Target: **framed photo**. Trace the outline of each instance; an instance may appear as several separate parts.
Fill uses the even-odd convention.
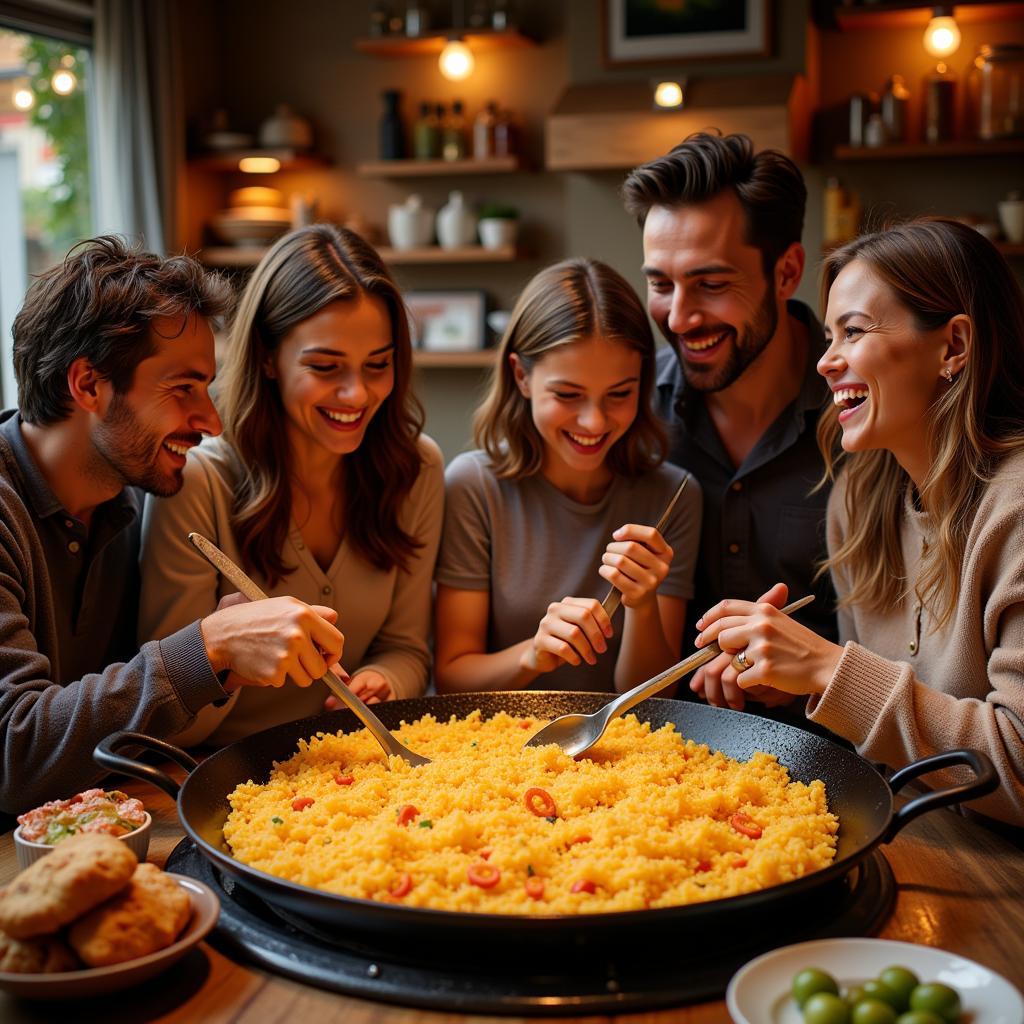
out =
[[[454,290],[450,291],[409,291],[405,293],[405,302],[410,315],[411,330],[414,347],[427,351],[442,352],[461,352],[482,349],[485,343],[485,326],[486,298],[483,290]]]
[[[686,61],[744,56],[767,56],[771,48],[771,0],[673,0],[603,0],[605,63],[610,66],[655,62]]]

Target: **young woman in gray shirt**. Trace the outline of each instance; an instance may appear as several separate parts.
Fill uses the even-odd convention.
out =
[[[664,463],[665,435],[650,406],[655,345],[643,306],[626,281],[607,265],[587,260],[568,260],[543,270],[523,289],[504,335],[489,394],[476,414],[475,437],[480,450],[457,456],[446,473],[446,516],[437,571],[435,677],[439,692],[535,688],[597,691],[626,690],[678,660],[700,529],[701,494],[697,481],[690,479],[662,536],[653,527],[686,473]],[[610,585],[621,592],[623,608],[610,619],[600,604]]]

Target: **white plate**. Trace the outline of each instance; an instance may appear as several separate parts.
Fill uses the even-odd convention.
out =
[[[802,1015],[789,993],[793,975],[807,967],[817,967],[833,975],[842,990],[875,977],[886,967],[896,965],[907,967],[917,975],[922,983],[938,981],[954,987],[961,997],[965,1020],[975,1024],[1024,1024],[1024,997],[1010,982],[984,966],[955,954],[931,947],[896,941],[866,938],[842,938],[813,941],[784,947],[765,954],[747,963],[731,978],[726,995],[727,1005],[734,1024],[802,1024]]]
[[[0,988],[23,998],[52,1000],[77,999],[113,992],[145,981],[169,967],[203,939],[217,922],[220,906],[218,896],[203,883],[183,875],[167,872],[189,895],[192,906],[192,915],[184,930],[172,945],[152,954],[111,966],[48,974],[25,974],[0,972]]]

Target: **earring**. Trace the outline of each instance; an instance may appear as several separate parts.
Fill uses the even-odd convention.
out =
[[[949,384],[953,384],[953,375],[951,370],[947,367],[942,371],[942,375]]]

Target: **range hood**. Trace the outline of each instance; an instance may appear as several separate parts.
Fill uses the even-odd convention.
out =
[[[606,170],[631,168],[661,155],[694,131],[716,128],[724,134],[739,132],[749,135],[757,149],[775,148],[799,161],[807,158],[809,127],[806,80],[801,75],[785,74],[743,77],[689,78],[686,88],[684,106],[681,110],[663,111],[653,109],[653,85],[648,81],[579,84],[568,87],[545,122],[545,167],[551,170]]]

